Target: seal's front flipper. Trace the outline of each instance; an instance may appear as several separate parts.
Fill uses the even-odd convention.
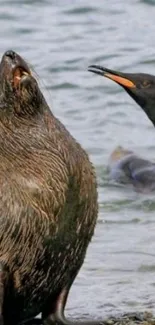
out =
[[[69,292],[69,288],[67,287],[68,288],[64,288],[54,301],[52,299],[51,303],[52,304],[46,305],[46,312],[44,311],[42,315],[44,325],[103,325],[104,323],[104,321],[100,320],[96,321],[98,320],[92,321],[94,320],[88,321],[69,320],[65,317],[64,312],[64,310]]]
[[[52,298],[52,302],[49,298],[49,302],[46,305],[42,314],[43,324],[47,325],[58,324],[68,324],[68,322],[65,317],[64,314],[64,310],[66,303],[69,291],[69,289],[68,288],[64,288],[55,298],[54,301]]]

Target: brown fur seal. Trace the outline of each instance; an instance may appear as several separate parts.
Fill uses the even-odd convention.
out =
[[[0,325],[15,325],[21,322],[27,322],[41,312],[43,324],[72,324],[64,317],[64,309],[70,288],[84,260],[87,248],[93,234],[98,212],[96,180],[95,173],[86,153],[61,123],[51,112],[27,64],[19,55],[12,51],[7,51],[3,56],[0,66],[0,198],[0,292]]]
[[[137,156],[134,152],[123,148],[122,146],[117,146],[110,156],[109,161],[108,167],[109,175],[110,180],[113,180],[119,183],[124,184],[129,184],[133,185],[136,189],[143,192],[144,191],[154,191],[155,189],[155,163]]]

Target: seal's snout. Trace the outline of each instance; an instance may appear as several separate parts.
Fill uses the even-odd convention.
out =
[[[2,59],[2,64],[9,65],[11,70],[12,67],[15,67],[17,65],[23,65],[24,61],[17,53],[11,50],[9,50],[5,52]]]
[[[18,66],[20,66],[26,69],[28,69],[28,67],[25,61],[18,54],[12,50],[9,50],[5,52],[2,59],[2,63],[4,61],[13,66],[13,67]]]
[[[5,52],[4,56],[7,57],[12,60],[15,60],[16,56],[16,53],[14,51],[10,50],[9,50]]]
[[[2,72],[2,79],[7,79],[13,87],[15,90],[20,84],[22,80],[23,83],[23,80],[27,77],[32,77],[31,72],[26,62],[15,52],[11,50],[9,50],[4,53],[1,64]]]
[[[15,52],[11,50],[9,51],[7,51],[4,55],[4,59],[10,62],[11,64],[12,62],[12,66],[14,69],[19,68],[28,73],[29,74],[31,74],[30,70],[27,64],[23,58]]]

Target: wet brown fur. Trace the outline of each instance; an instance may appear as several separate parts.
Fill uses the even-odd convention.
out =
[[[93,234],[98,210],[97,200],[96,179],[94,169],[86,153],[61,123],[51,112],[34,78],[26,77],[17,92],[14,91],[6,74],[9,64],[9,77],[11,73],[11,65],[4,56],[1,63],[0,102],[0,262],[6,271],[5,290],[3,311],[4,317],[4,324],[14,324],[35,316],[46,309],[46,304],[53,296],[53,301],[63,288],[71,285],[79,270],[84,260],[87,248]],[[18,61],[23,62],[21,58],[17,55]]]

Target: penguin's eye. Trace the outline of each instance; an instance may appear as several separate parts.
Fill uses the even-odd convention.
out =
[[[143,89],[144,88],[149,88],[151,84],[149,80],[144,80],[141,85]]]

